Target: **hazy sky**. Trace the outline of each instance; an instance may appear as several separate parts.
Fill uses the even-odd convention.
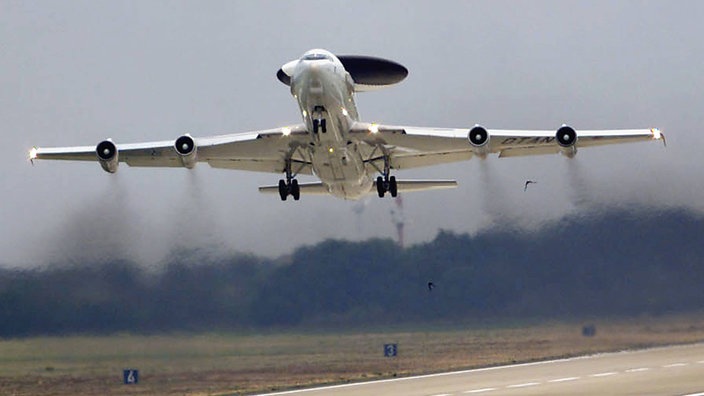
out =
[[[405,65],[411,73],[401,85],[382,91],[358,94],[357,103],[363,120],[406,125],[468,128],[478,123],[490,128],[556,128],[564,122],[581,129],[661,127],[668,137],[668,146],[646,143],[581,150],[574,160],[553,156],[477,161],[399,172],[398,177],[458,179],[458,190],[404,194],[407,239],[412,243],[433,238],[439,228],[471,233],[486,227],[515,223],[527,228],[602,205],[687,207],[704,212],[704,178],[701,155],[704,139],[704,1],[477,2],[473,1],[257,1],[247,2],[107,1],[33,2],[0,0],[0,124],[2,128],[2,205],[0,209],[0,265],[18,266],[121,255],[149,264],[157,262],[175,246],[201,247],[275,255],[284,254],[301,244],[332,238],[396,237],[390,214],[394,201],[370,197],[359,216],[352,210],[357,203],[324,196],[305,196],[298,202],[281,202],[276,195],[260,195],[257,186],[277,183],[279,175],[216,170],[200,163],[195,170],[130,168],[123,163],[115,176],[105,173],[97,163],[39,162],[32,168],[25,157],[32,146],[92,145],[109,136],[119,143],[172,139],[186,132],[199,136],[260,129],[301,122],[289,89],[274,77],[279,66],[311,48],[324,48],[339,54],[365,54],[389,58]],[[529,178],[540,182],[523,193],[523,182]]]

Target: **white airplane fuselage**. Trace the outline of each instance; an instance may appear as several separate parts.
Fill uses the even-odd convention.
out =
[[[373,186],[373,178],[368,173],[358,145],[363,143],[351,138],[349,132],[354,122],[360,120],[354,98],[354,82],[340,61],[332,54],[323,50],[313,50],[306,53],[297,63],[291,77],[291,92],[298,103],[304,123],[310,133],[309,153],[312,161],[313,172],[329,190],[335,196],[347,199],[357,199],[369,192]]]

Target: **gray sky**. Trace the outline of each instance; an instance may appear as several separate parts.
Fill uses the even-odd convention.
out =
[[[280,202],[277,196],[258,194],[257,186],[277,183],[278,175],[219,170],[200,164],[194,171],[121,167],[116,175],[105,174],[97,163],[39,162],[33,167],[26,161],[27,149],[36,146],[91,145],[109,136],[119,143],[172,139],[186,132],[199,136],[266,128],[300,122],[295,102],[286,87],[275,78],[276,69],[311,48],[324,48],[340,54],[364,54],[385,57],[404,64],[411,73],[405,82],[388,90],[358,94],[357,103],[363,120],[408,125],[469,128],[477,122],[489,128],[556,128],[564,122],[581,129],[661,127],[668,137],[668,147],[645,143],[582,150],[573,161],[557,156],[478,161],[399,172],[398,177],[456,178],[461,186],[454,190],[404,195],[407,238],[411,243],[432,239],[440,228],[468,232],[516,222],[528,230],[548,221],[599,206],[649,204],[654,208],[685,207],[704,212],[704,178],[701,155],[704,136],[699,130],[704,123],[704,3],[697,1],[481,2],[389,1],[115,2],[109,1],[33,2],[1,0],[0,5],[0,123],[4,136],[0,218],[0,265],[20,266],[121,255],[148,263],[157,262],[175,246],[200,247],[269,255],[285,254],[300,244],[335,238],[395,237],[390,212],[394,201],[371,197],[360,216],[353,213],[355,203],[328,197],[305,196],[298,202]],[[539,181],[524,194],[523,181],[530,178]]]

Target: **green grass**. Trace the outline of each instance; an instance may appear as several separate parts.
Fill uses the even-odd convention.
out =
[[[603,321],[591,320],[597,327],[597,337],[589,338],[581,336],[581,321],[514,323],[484,323],[467,326],[425,326],[420,330],[412,328],[380,328],[334,332],[319,329],[258,335],[229,333],[196,334],[41,337],[0,341],[0,394],[36,394],[59,395],[92,394],[237,394],[323,383],[334,383],[492,365],[654,345],[704,341],[704,320],[700,315]],[[140,386],[125,386],[121,383],[122,368],[140,368]],[[383,358],[383,343],[399,343],[399,356],[393,359]]]

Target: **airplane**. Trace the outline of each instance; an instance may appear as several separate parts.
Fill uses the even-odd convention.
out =
[[[284,174],[278,185],[259,187],[260,192],[278,194],[283,202],[291,195],[295,201],[303,194],[330,194],[339,198],[357,200],[375,191],[379,197],[389,196],[396,197],[399,192],[452,188],[457,186],[456,180],[397,180],[392,171],[463,161],[495,154],[502,158],[557,153],[573,158],[579,148],[639,141],[664,140],[664,136],[658,128],[617,130],[577,130],[564,124],[555,130],[510,130],[488,129],[478,124],[468,128],[432,128],[378,124],[361,121],[355,101],[355,93],[377,90],[398,84],[408,76],[408,70],[398,63],[383,58],[353,55],[337,56],[323,49],[311,49],[299,58],[284,64],[276,74],[279,81],[288,86],[300,109],[303,123],[271,129],[205,137],[194,137],[187,133],[173,140],[116,145],[110,138],[94,146],[39,148],[30,149],[30,159],[97,161],[106,172],[115,173],[120,162],[137,167],[183,167],[191,169],[199,162],[207,162],[211,167],[216,168]],[[298,183],[297,175],[315,175],[320,182]]]

